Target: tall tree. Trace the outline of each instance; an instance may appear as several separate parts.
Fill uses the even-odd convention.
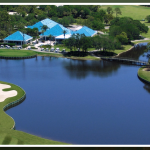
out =
[[[67,30],[63,30],[64,38],[65,41],[65,36],[67,32]]]
[[[51,34],[48,36],[50,40],[50,46],[51,44],[51,40],[53,36]]]
[[[44,36],[44,32],[48,29],[50,28],[46,25],[44,25],[41,27],[41,31]],[[46,41],[46,36],[45,39]]]
[[[47,31],[46,30],[50,28],[46,25],[44,25],[41,27],[41,30]]]
[[[113,10],[112,7],[107,7],[107,13],[109,14],[113,14]]]
[[[122,15],[122,13],[120,9],[121,8],[116,7],[118,8],[115,8],[116,17],[118,17],[118,15]]]
[[[34,28],[34,33],[36,36],[36,44],[37,42],[37,38],[39,31],[38,33],[38,28]]]
[[[105,14],[104,19],[104,21],[107,25],[113,18],[112,14]]]
[[[25,43],[25,37],[24,39],[26,32],[26,30],[24,29],[22,29],[23,37],[23,46]]]

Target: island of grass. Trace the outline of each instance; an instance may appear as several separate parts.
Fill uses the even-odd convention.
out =
[[[17,50],[13,49],[15,50],[9,49],[0,49],[0,56],[5,57],[30,57],[36,55],[36,52],[28,50]]]
[[[148,83],[150,83],[150,67],[144,66],[142,67],[138,70],[138,77],[142,80]]]
[[[25,95],[25,91],[18,86],[5,82],[0,81],[0,84],[6,84],[11,86],[11,88],[3,89],[3,91],[5,91],[16,90],[18,94],[16,96],[7,98],[5,101],[1,102],[0,103],[0,144],[11,144],[9,145],[15,144],[13,145],[22,144],[20,145],[25,144],[27,145],[32,144],[32,145],[39,144],[53,144],[51,145],[57,144],[62,145],[67,143],[65,143],[59,142],[46,139],[36,136],[20,131],[14,130],[12,129],[15,123],[13,119],[5,113],[3,109],[6,105],[11,103],[21,98]]]

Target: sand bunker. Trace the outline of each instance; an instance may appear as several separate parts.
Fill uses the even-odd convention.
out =
[[[143,71],[150,71],[150,68],[144,68]]]
[[[4,89],[12,87],[10,85],[2,84],[0,82],[0,102],[3,102],[6,98],[13,97],[17,95],[17,91],[16,90],[6,91],[1,91]]]

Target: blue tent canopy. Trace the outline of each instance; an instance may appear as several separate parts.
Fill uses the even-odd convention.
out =
[[[92,36],[98,32],[91,29],[86,26],[83,26],[82,28],[76,31],[73,31],[72,34],[78,34],[76,33],[81,34],[85,34],[85,36]]]
[[[32,28],[30,29],[37,28],[38,28],[38,31],[41,32],[41,29],[43,25],[47,25],[49,29],[53,27],[58,24],[58,23],[48,18],[47,18],[43,20],[38,22],[31,26],[27,26],[27,28]]]
[[[62,35],[64,30],[67,31],[66,34],[71,34],[71,33],[70,29],[68,29],[59,24],[58,24],[53,27],[47,30],[42,34],[39,36],[47,36],[51,35],[56,37],[57,36]]]
[[[10,35],[3,40],[10,41],[24,41],[22,40],[26,41],[32,39],[32,37],[26,34],[25,33],[23,37],[23,33],[19,31],[16,31],[16,32]]]

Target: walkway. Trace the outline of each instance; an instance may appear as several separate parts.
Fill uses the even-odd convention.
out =
[[[110,61],[116,61],[124,63],[127,63],[132,65],[143,66],[148,65],[148,62],[144,61],[137,60],[122,58],[111,58],[103,57],[99,57],[103,60]]]

